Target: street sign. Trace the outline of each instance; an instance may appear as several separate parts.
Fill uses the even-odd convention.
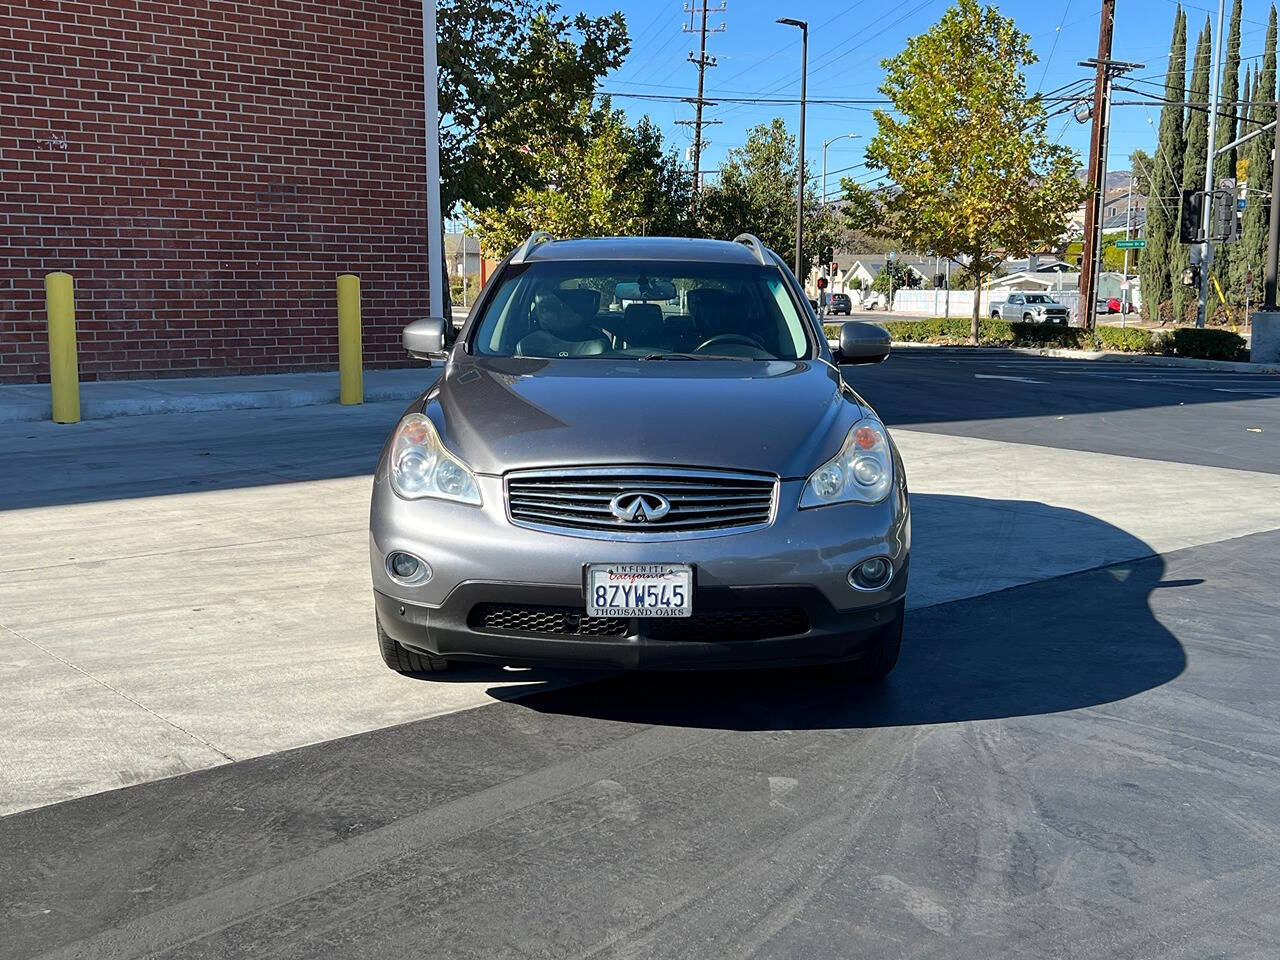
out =
[[[1120,240],[1115,243],[1116,248],[1121,249],[1144,249],[1146,245],[1145,239],[1127,239]]]

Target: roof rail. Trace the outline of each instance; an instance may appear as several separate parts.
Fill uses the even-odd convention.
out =
[[[751,248],[757,261],[763,265],[769,265],[769,261],[764,247],[760,240],[754,235],[749,233],[743,233],[734,238],[734,243],[743,243]]]
[[[535,231],[525,240],[512,256],[510,262],[514,264],[524,263],[529,255],[537,245],[554,239],[548,232]]]

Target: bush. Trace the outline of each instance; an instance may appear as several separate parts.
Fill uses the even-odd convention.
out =
[[[1217,360],[1249,360],[1249,354],[1245,340],[1234,333],[1215,329],[1178,328],[1156,331],[1138,328],[1097,327],[1092,333],[1081,328],[1044,324],[1014,322],[982,318],[979,325],[979,345],[1092,350],[1096,349],[1139,354],[1164,355]],[[955,345],[969,345],[971,319],[955,317],[914,320],[883,320],[876,323],[889,332],[893,341]],[[824,329],[828,339],[839,340],[839,324],[827,324]]]
[[[1095,340],[1101,349],[1120,352],[1153,354],[1158,352],[1155,335],[1149,330],[1134,327],[1122,328],[1100,326],[1095,329]]]
[[[1245,339],[1232,332],[1214,329],[1178,328],[1163,332],[1157,341],[1158,351],[1166,355],[1216,360],[1239,361],[1249,359],[1249,353]]]

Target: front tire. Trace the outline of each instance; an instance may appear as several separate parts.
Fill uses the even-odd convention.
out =
[[[1001,315],[999,311],[991,311],[990,319],[994,320],[998,320],[1002,319]]]
[[[421,654],[406,649],[386,633],[380,621],[376,619],[376,625],[379,647],[383,659],[388,668],[400,674],[410,676],[441,672],[449,668],[449,662],[446,658]]]
[[[899,658],[904,631],[905,611],[905,599],[898,603],[894,622],[878,629],[862,657],[842,665],[844,679],[857,684],[874,684],[884,679],[894,669]]]

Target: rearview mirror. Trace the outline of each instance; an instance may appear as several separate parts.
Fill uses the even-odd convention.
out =
[[[404,328],[402,341],[405,349],[414,358],[423,360],[442,359],[446,356],[446,332],[447,322],[441,318],[424,318],[412,322]]]
[[[889,356],[891,339],[889,333],[883,328],[874,324],[858,321],[849,321],[840,325],[839,346],[836,357],[837,362],[852,364],[875,363],[885,360]]]

